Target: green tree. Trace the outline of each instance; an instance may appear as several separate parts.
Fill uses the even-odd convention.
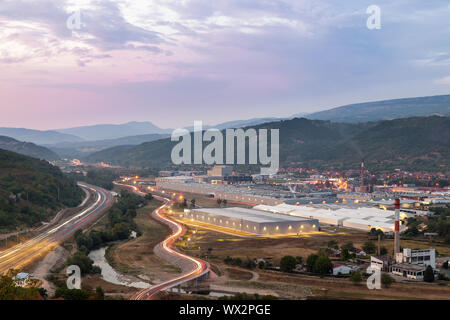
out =
[[[386,255],[388,252],[387,248],[383,246],[380,248],[380,255]]]
[[[306,264],[306,268],[308,272],[313,272],[314,266],[319,256],[315,254],[311,254],[307,257]]]
[[[381,239],[382,238],[385,236],[383,231],[379,229],[373,228],[372,228],[369,233],[371,235],[378,236],[379,234]]]
[[[296,259],[296,263],[298,264],[302,264],[303,262],[303,258],[300,256],[296,256],[295,259]]]
[[[97,266],[93,266],[93,262],[87,255],[82,252],[78,251],[71,257],[67,260],[66,264],[69,265],[75,265],[79,266],[82,273],[85,274],[100,273],[101,269]]]
[[[426,282],[433,282],[435,280],[434,276],[434,272],[432,267],[431,266],[427,266],[425,270],[423,280]]]
[[[444,242],[446,244],[450,244],[450,234],[449,234],[445,237]]]
[[[192,200],[191,198],[190,204],[191,202],[191,207],[194,208],[195,208],[196,204],[196,201],[194,197]]]
[[[354,284],[358,284],[359,283],[362,281],[362,277],[359,271],[355,271],[351,273],[350,279]]]
[[[365,242],[362,248],[366,253],[371,254],[375,253],[376,251],[376,247],[374,243],[370,241],[366,241],[368,242]]]
[[[381,283],[387,288],[389,288],[394,281],[395,283],[395,281],[389,274],[385,273],[384,272],[381,276]]]
[[[353,248],[353,242],[350,241],[348,242],[344,245],[343,246],[342,248],[344,249],[348,249],[346,250],[351,251]]]
[[[324,256],[319,256],[314,264],[313,271],[314,273],[325,274],[331,273],[333,266],[331,261],[328,257]]]
[[[102,288],[103,287],[98,286],[97,288],[96,286],[96,292],[97,300],[104,300],[105,294],[104,296],[104,292]]]
[[[46,299],[48,296],[47,290],[46,289],[41,287],[41,288],[38,289],[39,293],[42,297],[42,298]]]
[[[328,248],[332,248],[336,249],[338,248],[338,244],[337,241],[333,240],[329,240],[327,244]]]
[[[344,261],[346,261],[350,259],[350,257],[349,250],[347,248],[343,248],[341,251],[341,259]]]
[[[292,272],[292,271],[296,266],[297,262],[295,258],[292,256],[285,256],[281,259],[280,264],[280,270],[284,272]]]
[[[146,194],[144,198],[146,199],[144,200],[151,201],[153,198],[152,194],[148,193],[149,194]]]

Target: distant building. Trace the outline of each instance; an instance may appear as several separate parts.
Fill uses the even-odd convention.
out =
[[[232,229],[243,232],[262,235],[285,234],[298,234],[304,232],[311,232],[320,231],[319,222],[315,219],[297,217],[288,215],[271,213],[260,210],[235,207],[229,208],[210,208],[188,209],[184,209],[184,218],[190,220],[217,226],[219,227]]]
[[[341,275],[339,274],[346,275],[351,273],[354,271],[360,270],[359,269],[359,267],[352,266],[348,265],[344,265],[336,263],[333,263],[333,267],[332,271],[333,275]]]
[[[391,270],[392,265],[394,264],[394,260],[389,256],[385,255],[380,255],[382,256],[371,256],[371,261],[370,268],[373,270],[377,270],[386,272],[390,272]]]
[[[244,175],[231,175],[227,176],[223,176],[222,181],[226,183],[232,183],[230,184],[241,183],[249,183],[253,182],[253,180],[252,176]]]
[[[231,176],[233,173],[233,169],[231,166],[221,165],[216,165],[218,166],[214,166],[211,170],[206,171],[208,176],[217,177]]]
[[[401,263],[397,264],[392,265],[392,274],[393,274],[404,277],[405,278],[418,280],[422,280],[423,278],[426,267],[422,265],[415,265],[407,263]]]
[[[361,250],[360,249],[357,253],[356,251],[356,256],[362,257],[366,257],[367,255],[365,251]]]
[[[17,286],[21,286],[22,287],[26,285],[30,279],[30,275],[29,273],[21,272],[14,277],[13,278]]]
[[[435,261],[435,249],[412,249],[404,248],[403,252],[397,253],[395,259],[398,264],[405,263],[416,265],[426,266],[430,265],[434,270],[436,266]]]

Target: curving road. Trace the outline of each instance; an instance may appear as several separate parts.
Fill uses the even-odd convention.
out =
[[[86,191],[92,191],[96,195],[93,203],[79,213],[64,220],[55,226],[49,228],[33,238],[23,243],[10,248],[4,251],[0,252],[0,275],[6,272],[10,269],[20,269],[43,255],[74,234],[74,232],[99,218],[106,210],[112,206],[112,197],[111,193],[102,188],[84,183],[78,183],[79,186]]]
[[[154,219],[168,226],[171,230],[172,234],[154,248],[154,251],[158,256],[171,263],[181,267],[183,274],[175,278],[147,288],[140,291],[131,297],[132,300],[151,300],[156,293],[176,286],[188,281],[193,280],[209,273],[210,271],[209,264],[199,259],[191,257],[179,252],[172,248],[175,241],[186,232],[186,227],[169,218],[163,214],[164,209],[171,204],[171,200],[157,195],[153,195],[154,198],[164,202],[164,204],[153,211],[151,215]],[[140,191],[137,187],[125,184],[115,183],[128,188],[140,195],[145,195],[146,193]]]

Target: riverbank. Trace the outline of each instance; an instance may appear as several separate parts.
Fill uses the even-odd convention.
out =
[[[137,214],[134,220],[139,229],[141,236],[131,240],[110,246],[106,252],[106,259],[111,266],[117,271],[124,274],[147,279],[149,283],[156,284],[173,278],[181,272],[181,270],[161,259],[154,254],[153,249],[156,245],[167,237],[170,233],[167,227],[150,218],[150,213],[162,203],[153,199],[144,207],[137,210]]]

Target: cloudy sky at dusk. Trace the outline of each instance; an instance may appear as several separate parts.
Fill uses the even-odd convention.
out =
[[[345,104],[393,98],[411,97],[450,93],[450,4],[448,0],[350,0],[346,1],[320,0],[202,0],[119,0],[115,1],[65,0],[0,0],[0,126],[51,129],[97,123],[121,123],[129,121],[151,121],[161,127],[175,127],[191,125],[195,119],[210,124],[231,120],[270,116],[284,117],[301,112],[312,112]],[[373,3],[381,8],[381,30],[368,30],[366,8]],[[76,9],[81,11],[81,30],[67,28],[67,19]]]

